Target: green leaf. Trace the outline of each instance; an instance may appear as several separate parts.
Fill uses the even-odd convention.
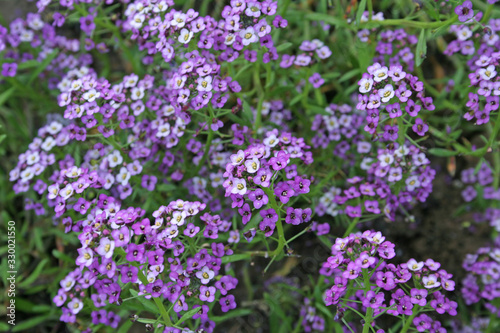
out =
[[[249,104],[246,100],[243,100],[243,118],[251,122],[253,122],[253,113]]]
[[[324,107],[320,107],[315,105],[308,105],[308,110],[309,110],[313,111],[310,113],[314,115],[318,114],[325,115],[327,116],[330,115],[325,109]]]
[[[302,94],[299,94],[295,96],[290,102],[290,106],[291,106],[299,102],[302,98],[303,97]]]
[[[50,260],[46,258],[41,261],[30,276],[18,284],[21,288],[27,287],[33,283],[38,278],[42,271],[44,267],[47,263]]]
[[[12,332],[29,331],[30,331],[35,327],[43,323],[46,323],[51,316],[49,313],[48,315],[44,315],[35,317],[32,318],[21,322],[17,324],[13,327]]]
[[[245,316],[253,313],[254,311],[251,309],[245,309],[241,308],[239,309],[233,310],[222,316],[218,316],[212,317],[210,318],[216,323],[220,323],[232,318]]]
[[[427,151],[430,153],[430,154],[441,157],[448,157],[458,155],[459,152],[445,149],[441,148],[432,148]]]
[[[276,51],[278,52],[281,52],[287,49],[293,45],[294,44],[290,42],[286,42],[276,47]]]
[[[348,24],[346,20],[338,18],[327,14],[317,13],[306,14],[305,18],[312,21],[322,21],[328,24],[350,29],[355,29],[349,24]]]
[[[359,26],[361,18],[366,8],[367,0],[362,0],[359,5],[356,14],[356,24]]]
[[[144,297],[137,297],[136,299],[149,311],[152,313],[158,313],[158,309],[155,304],[150,300],[152,299],[147,299]],[[135,290],[131,289],[129,290],[132,296],[136,297],[138,294],[139,293]]]
[[[158,319],[141,318],[138,318],[137,321],[141,323],[150,324],[154,324],[158,322]]]
[[[226,256],[222,257],[222,264],[224,264],[237,261],[244,260],[249,258],[249,255],[245,254],[232,254],[234,255]]]
[[[31,75],[27,85],[29,85],[38,77],[55,58],[59,53],[57,49],[50,54],[40,63],[39,67],[37,67]]]
[[[178,326],[185,321],[192,318],[201,308],[194,308],[190,310],[183,315],[182,316],[175,324],[175,326]]]
[[[323,79],[327,80],[332,79],[333,79],[337,78],[341,76],[341,73],[339,72],[329,72],[331,73],[323,74],[322,75]]]
[[[15,91],[17,89],[14,87],[12,87],[8,89],[0,94],[0,106],[2,106],[9,98]]]
[[[167,184],[163,183],[158,185],[157,186],[157,190],[161,192],[169,192],[174,191],[178,188],[173,184]]]
[[[418,68],[426,57],[427,47],[427,43],[426,30],[422,29],[419,36],[417,46],[416,48],[415,63]]]
[[[55,249],[52,251],[52,255],[58,259],[59,259],[68,263],[74,264],[74,259],[73,259],[67,255]]]
[[[22,312],[31,313],[38,313],[49,312],[52,308],[51,306],[44,304],[36,304],[29,301],[25,299],[18,297],[16,297],[16,308],[22,311]]]
[[[39,65],[41,64],[36,60],[29,60],[19,64],[18,66],[18,70],[30,69],[29,68],[40,66]]]
[[[343,75],[342,74],[342,78],[337,82],[341,83],[350,79],[360,74],[360,69],[358,68],[356,68],[349,71]]]

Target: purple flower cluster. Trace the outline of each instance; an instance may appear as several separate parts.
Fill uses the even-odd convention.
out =
[[[304,52],[297,55],[287,54],[283,54],[280,64],[280,68],[288,68],[294,65],[300,67],[306,67],[311,66],[319,61],[329,58],[332,54],[331,50],[321,41],[317,39],[312,40],[304,40],[299,47],[299,50]],[[318,73],[313,74],[309,79],[312,85],[317,88],[323,84],[322,80]]]
[[[424,202],[432,191],[432,182],[436,171],[429,167],[430,162],[425,155],[415,146],[406,144],[400,147],[396,144],[393,149],[377,149],[376,158],[370,157],[369,152],[374,148],[369,142],[359,142],[357,146],[361,153],[366,154],[361,162],[359,167],[366,172],[366,179],[360,176],[347,179],[346,188],[342,189],[333,187],[321,197],[315,213],[319,215],[327,214],[335,216],[342,212],[353,218],[360,217],[364,214],[379,214],[384,213],[389,219],[394,220],[395,214],[400,206],[410,210],[417,201]]]
[[[210,332],[216,324],[208,319],[209,304],[218,299],[222,311],[226,312],[236,307],[234,296],[227,294],[238,284],[238,280],[228,275],[217,278],[222,272],[222,257],[233,254],[223,243],[212,243],[210,249],[201,249],[194,253],[194,248],[189,247],[190,239],[202,234],[205,238],[218,239],[218,232],[227,232],[231,224],[218,216],[207,213],[200,214],[205,208],[205,204],[180,200],[173,201],[167,206],[162,206],[152,214],[153,219],[146,217],[143,209],[130,207],[123,210],[113,198],[101,194],[96,200],[86,220],[77,221],[83,232],[78,237],[81,243],[76,261],[79,267],[66,276],[60,283],[61,287],[53,302],[64,309],[61,321],[74,322],[78,313],[84,308],[82,298],[89,297],[97,308],[122,301],[123,286],[130,283],[137,287],[136,295],[142,295],[146,298],[160,298],[172,304],[174,312],[181,316],[184,312],[194,308],[200,309],[193,318],[201,318],[201,327]],[[101,322],[112,317],[94,313],[92,315],[93,320]],[[187,246],[191,250],[186,252]]]
[[[411,259],[406,263],[397,265],[386,262],[396,256],[395,245],[387,240],[380,232],[366,231],[362,233],[352,234],[345,238],[337,238],[332,248],[332,255],[323,265],[320,273],[333,279],[333,286],[325,292],[325,305],[333,305],[360,310],[360,305],[351,302],[356,299],[360,299],[362,311],[371,308],[375,319],[385,313],[395,316],[410,315],[424,311],[435,311],[440,314],[456,315],[457,303],[446,298],[440,290],[454,291],[455,284],[451,279],[452,275],[440,268],[440,264],[431,259],[421,262]],[[413,323],[418,331],[422,332],[433,327],[437,332],[440,322],[434,322],[428,315],[422,314],[414,318]],[[345,297],[348,286],[352,290],[357,290],[353,298]]]
[[[394,30],[385,30],[380,32],[377,39],[378,41],[375,48],[376,54],[372,62],[387,63],[394,66],[401,65],[406,68],[411,72],[414,70],[414,60],[415,56],[412,47],[417,44],[418,38],[414,35],[410,35],[403,29],[398,29]],[[369,42],[370,31],[367,29],[361,29],[357,34],[361,42]]]
[[[466,104],[468,111],[464,114],[464,118],[470,121],[474,120],[477,125],[488,123],[490,114],[499,109],[500,87],[500,83],[498,73],[500,69],[499,65],[500,55],[500,19],[490,19],[488,23],[488,33],[481,34],[473,32],[473,27],[465,24],[450,27],[450,32],[454,33],[457,39],[450,42],[444,53],[450,55],[460,52],[464,55],[471,56],[467,63],[471,71],[468,76],[470,81],[470,85],[474,90],[468,94],[468,100]],[[461,11],[468,11],[472,13],[470,1],[465,1],[462,7]]]
[[[377,133],[379,123],[383,123],[390,120],[396,129],[394,136],[385,136],[384,140],[391,141],[395,141],[398,137],[399,130],[398,125],[394,123],[398,118],[405,118],[407,113],[411,119],[416,117],[412,130],[420,136],[424,136],[428,129],[428,125],[423,122],[421,118],[416,118],[418,115],[422,108],[426,110],[431,111],[435,109],[432,97],[425,97],[423,82],[419,81],[417,76],[406,73],[401,65],[382,66],[379,62],[368,67],[368,73],[364,73],[361,80],[358,81],[359,90],[357,110],[367,111],[365,131],[373,135]],[[388,113],[388,117],[380,113],[384,110]],[[392,125],[389,124],[384,126],[384,131]]]
[[[323,332],[325,329],[325,321],[323,317],[319,315],[319,312],[312,302],[310,298],[304,298],[303,303],[300,309],[300,315],[302,319],[303,317],[301,324],[304,332],[311,332],[316,331]]]
[[[232,198],[232,208],[238,207],[238,211],[242,218],[243,224],[249,223],[253,210],[259,210],[262,220],[259,227],[267,237],[272,235],[279,217],[278,205],[282,206],[288,204],[292,198],[308,192],[311,180],[304,176],[298,175],[296,164],[291,164],[292,159],[300,159],[305,165],[313,162],[312,155],[303,139],[299,139],[286,132],[280,134],[278,130],[267,131],[262,142],[256,142],[230,156],[230,160],[225,167],[223,188],[225,188],[225,196]],[[288,207],[286,211],[286,223],[297,225],[310,220],[312,212],[310,208],[303,209]],[[285,176],[286,180],[280,181],[281,176]]]
[[[483,247],[477,250],[476,254],[468,254],[463,263],[463,268],[468,272],[467,276],[463,279],[461,291],[467,306],[479,302],[489,311],[494,315],[500,316],[500,309],[498,306],[498,300],[500,297],[500,238],[497,238],[492,247]]]

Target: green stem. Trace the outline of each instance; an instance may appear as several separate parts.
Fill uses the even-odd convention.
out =
[[[344,234],[343,238],[347,237],[350,234],[357,224],[359,220],[359,218],[358,217],[354,219],[350,224]]]
[[[263,90],[260,78],[260,65],[257,61],[256,67],[254,73],[254,83],[257,88],[258,100],[257,113],[254,126],[254,131],[256,131],[260,128],[262,120],[262,107],[264,99],[264,90]]]
[[[431,22],[415,21],[404,19],[389,19],[381,21],[373,21],[360,24],[360,28],[369,28],[379,26],[401,26],[417,28],[424,29],[436,29],[448,25],[452,24],[458,20],[458,16],[455,16],[445,21]]]
[[[409,317],[407,319],[405,323],[405,324],[400,332],[401,333],[406,333],[410,327],[412,323],[414,318],[417,316],[420,311],[420,306],[417,304],[416,304],[413,309],[412,315]]]
[[[167,326],[172,326],[172,323],[170,317],[163,304],[163,303],[160,298],[152,297],[164,321]],[[149,283],[146,277],[141,270],[140,268],[138,271],[138,277],[141,282],[145,285],[148,285]]]

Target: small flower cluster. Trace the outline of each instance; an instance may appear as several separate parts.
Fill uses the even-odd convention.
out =
[[[237,206],[244,225],[252,218],[252,210],[259,210],[263,219],[259,226],[268,238],[272,235],[279,217],[279,210],[278,205],[286,205],[292,198],[308,192],[311,180],[297,174],[297,164],[291,164],[292,159],[300,159],[305,165],[313,162],[312,155],[303,139],[294,138],[289,132],[280,133],[275,129],[266,133],[262,143],[255,143],[242,150],[230,156],[230,160],[227,164],[223,175],[225,179],[223,186],[225,190],[225,196],[231,198],[233,208]],[[287,207],[286,223],[297,225],[310,220],[312,212],[310,208],[303,209]],[[281,169],[285,174],[286,180],[280,181]],[[246,200],[252,204],[252,208]]]
[[[461,193],[462,197],[466,202],[470,202],[476,198],[478,194],[478,190],[481,190],[482,198],[490,200],[500,200],[500,190],[496,189],[493,185],[494,180],[494,176],[493,171],[487,162],[483,162],[480,166],[476,174],[476,169],[472,168],[464,169],[461,174],[461,179],[462,183],[466,185],[465,189]]]
[[[28,191],[35,177],[43,173],[48,166],[52,165],[56,162],[54,153],[49,153],[54,146],[64,146],[73,138],[75,134],[72,130],[73,126],[63,126],[62,122],[52,121],[50,123],[40,128],[38,132],[39,136],[35,138],[29,146],[27,151],[19,156],[17,165],[14,169],[10,171],[10,181],[15,182],[13,188],[16,193],[20,193]],[[33,185],[36,192],[40,194],[44,193],[47,187],[46,183],[38,179]]]
[[[1,67],[1,76],[6,77],[15,77],[22,69],[30,66],[29,62],[34,61],[41,63],[48,58],[47,68],[40,73],[41,78],[48,80],[49,86],[53,86],[54,82],[58,81],[64,72],[78,66],[90,65],[92,62],[90,55],[82,55],[76,58],[75,54],[80,51],[80,43],[78,39],[70,39],[62,35],[57,35],[55,26],[43,21],[41,15],[37,13],[28,13],[26,19],[17,18],[11,22],[8,29],[0,25],[0,52],[3,52],[2,57],[4,61]],[[56,56],[52,57],[53,52],[57,52]]]
[[[209,304],[218,299],[223,313],[236,307],[235,298],[227,292],[234,289],[238,281],[229,275],[219,276],[222,271],[222,257],[233,253],[221,243],[211,243],[211,250],[204,249],[185,251],[191,239],[201,236],[211,239],[218,239],[218,232],[227,232],[232,223],[222,220],[218,215],[200,214],[205,208],[205,204],[180,200],[173,201],[168,206],[162,206],[152,214],[153,221],[146,217],[143,209],[128,208],[123,210],[114,198],[101,194],[93,203],[86,220],[76,222],[83,231],[78,237],[81,243],[76,261],[79,267],[66,276],[60,283],[61,287],[54,300],[57,306],[63,307],[62,321],[75,323],[76,315],[85,307],[81,299],[89,297],[97,308],[116,303],[120,304],[125,293],[135,291],[132,295],[142,295],[145,299],[156,298],[168,300],[179,317],[188,309],[200,308],[194,318],[201,318],[201,327],[210,333],[216,324],[208,319]],[[113,316],[99,313],[92,313],[93,321],[113,325],[109,320],[116,321]],[[193,218],[198,215],[201,223]]]
[[[323,332],[325,329],[325,322],[324,318],[320,315],[319,316],[319,312],[310,299],[306,297],[304,299],[300,309],[300,315],[303,319],[301,324],[304,332],[314,332],[312,331]]]
[[[288,68],[294,65],[300,67],[304,67],[311,66],[319,61],[327,59],[332,55],[332,53],[328,46],[326,46],[321,40],[315,39],[310,41],[305,39],[299,47],[299,51],[300,50],[304,52],[297,55],[287,54],[283,54],[281,59],[280,66],[282,68]],[[322,85],[320,78],[316,72],[316,76],[313,75],[310,79],[312,85],[316,88]]]
[[[461,290],[463,294],[466,304],[469,305],[480,302],[494,315],[499,316],[500,312],[497,301],[500,297],[500,238],[497,238],[493,246],[480,248],[475,254],[468,254],[463,263],[463,267],[468,273],[462,282],[463,286]]]
[[[314,148],[320,147],[326,149],[330,143],[335,142],[334,156],[338,157],[343,160],[349,160],[348,154],[352,145],[364,139],[360,130],[364,122],[364,116],[357,112],[355,112],[351,106],[347,104],[341,105],[331,104],[324,110],[330,115],[316,115],[312,123],[311,129],[315,134],[311,141]]]
[[[369,231],[362,233],[356,233],[344,238],[337,238],[332,248],[332,256],[323,264],[320,274],[333,278],[335,284],[325,292],[325,305],[337,305],[347,309],[352,308],[359,311],[360,307],[351,303],[355,299],[360,299],[362,312],[371,309],[374,320],[386,313],[394,316],[407,315],[413,315],[413,323],[418,332],[422,332],[432,328],[436,330],[441,326],[438,321],[434,321],[426,314],[415,315],[425,311],[435,311],[440,314],[456,315],[457,303],[448,299],[440,290],[453,291],[455,284],[451,279],[452,275],[440,268],[440,264],[430,259],[424,262],[419,262],[411,258],[407,263],[395,265],[386,261],[395,257],[395,245],[387,240],[380,232]],[[348,287],[350,291],[357,290],[353,298],[344,298]]]
[[[400,147],[395,145],[393,149],[386,148],[377,150],[376,159],[366,155],[360,163],[361,170],[365,170],[367,174],[366,180],[359,176],[347,179],[348,188],[343,190],[334,186],[321,197],[315,212],[320,216],[326,213],[334,217],[342,212],[352,218],[361,217],[363,213],[372,214],[379,214],[383,212],[389,219],[394,220],[395,214],[400,206],[410,210],[417,201],[424,202],[432,191],[432,182],[436,171],[429,167],[430,162],[425,155],[415,146],[406,144]],[[366,154],[372,150],[372,145],[366,142],[359,142],[357,146],[361,153]]]
[[[470,121],[475,118],[475,124],[479,125],[484,124],[489,122],[490,113],[498,110],[500,101],[500,77],[497,75],[500,70],[498,63],[500,59],[500,48],[497,48],[497,52],[492,52],[491,47],[489,50],[483,53],[480,58],[476,61],[477,69],[469,75],[471,86],[475,87],[478,91],[469,93],[469,98],[466,105],[469,110],[470,111],[464,114],[464,118]],[[497,42],[500,46],[500,40],[498,37]]]
[[[421,118],[415,118],[417,117],[422,108],[431,111],[435,109],[432,97],[425,97],[423,82],[419,81],[417,77],[405,72],[402,66],[398,65],[384,66],[379,63],[376,63],[368,67],[368,73],[364,73],[361,80],[358,81],[359,91],[357,109],[367,112],[365,131],[373,135],[377,133],[378,125],[386,121],[387,117],[382,116],[381,111],[385,110],[393,123],[399,118],[405,118],[404,115],[407,114],[412,118],[416,119],[412,127],[413,131],[420,136],[424,136],[428,129],[428,125],[423,122]],[[404,131],[395,124],[396,130],[394,136],[384,138],[384,140],[393,141],[397,139],[399,131]],[[384,130],[390,125],[385,125]]]
[[[415,46],[418,40],[416,36],[408,34],[404,29],[398,29],[394,30],[385,30],[380,32],[377,39],[378,41],[375,48],[376,54],[372,62],[384,63],[388,63],[391,65],[402,65],[411,72],[414,70],[414,60],[415,56],[411,46]],[[367,29],[361,29],[357,34],[361,42],[369,42],[370,31]]]

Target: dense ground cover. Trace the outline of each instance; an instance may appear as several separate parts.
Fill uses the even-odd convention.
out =
[[[7,319],[0,323],[1,330],[52,332],[131,331],[186,332],[490,332],[500,331],[500,140],[500,8],[497,1],[281,0],[180,1],[166,0],[39,0],[13,3],[0,22],[0,166],[1,247],[2,311]]]

